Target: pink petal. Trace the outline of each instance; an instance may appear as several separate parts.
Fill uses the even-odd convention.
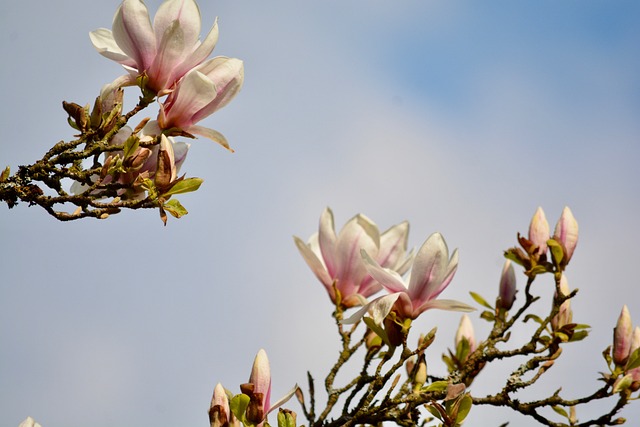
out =
[[[100,28],[100,29],[90,32],[90,39],[94,47],[99,53],[107,58],[129,66],[134,66],[136,65],[135,61],[124,53],[114,40],[111,30]]]
[[[198,41],[201,29],[201,18],[198,6],[194,0],[167,0],[162,3],[158,9],[154,18],[153,26],[157,40],[162,40],[167,29],[173,25],[177,20],[178,25],[182,28],[184,36],[184,44],[191,49]]]
[[[376,261],[371,258],[365,250],[361,250],[361,255],[368,273],[381,285],[388,291],[392,293],[402,292],[406,292],[407,289],[401,276],[395,271],[381,267]]]
[[[203,108],[196,113],[193,118],[194,122],[199,121],[225,106],[235,97],[242,87],[244,79],[244,72],[243,61],[235,58],[217,57],[203,63],[194,69],[204,74],[212,81],[215,86],[216,92],[215,98]]]
[[[420,306],[414,309],[414,318],[425,311],[429,309],[439,309],[443,310],[454,311],[471,312],[477,310],[471,306],[456,300],[440,299],[434,299],[436,300],[431,300],[424,303]]]
[[[348,221],[338,235],[335,247],[335,256],[336,268],[335,277],[338,278],[338,287],[345,297],[358,292],[360,283],[368,274],[360,253],[363,250],[374,253],[377,252],[379,245],[379,237],[377,227],[366,216],[359,214]]]
[[[405,221],[390,228],[383,233],[380,238],[380,248],[376,257],[376,260],[381,266],[391,268],[395,270],[397,265],[403,261],[402,258],[406,254],[409,227],[409,223]]]
[[[420,248],[414,259],[409,285],[409,294],[414,302],[422,303],[431,299],[431,295],[435,293],[441,284],[441,280],[444,276],[446,267],[449,262],[447,245],[440,233],[433,233],[424,243]]]
[[[235,151],[230,147],[226,138],[219,132],[213,129],[195,125],[193,125],[183,129],[191,134],[203,136],[219,144],[231,152]]]
[[[148,72],[149,80],[149,87],[158,92],[168,89],[176,82],[173,78],[173,70],[182,60],[184,56],[185,44],[183,30],[176,20],[167,29],[161,39],[156,56]]]
[[[138,72],[142,72],[146,70],[150,67],[156,52],[156,40],[147,9],[143,2],[139,0],[124,0],[122,4],[118,9],[113,22],[113,36],[116,42],[125,54],[134,59],[137,65]]]
[[[334,280],[329,275],[325,267],[317,256],[308,245],[303,242],[300,238],[294,236],[294,241],[301,255],[316,276],[323,284],[333,299],[335,298],[332,285]]]
[[[192,70],[182,79],[174,92],[170,95],[165,104],[161,118],[160,123],[163,128],[178,127],[183,129],[197,122],[193,118],[195,114],[213,100],[216,96],[216,89],[214,83],[202,73]]]
[[[175,74],[179,76],[184,75],[186,72],[200,64],[207,59],[214,49],[217,43],[219,35],[217,19],[206,37],[201,43],[196,43],[194,51],[189,55],[185,59],[174,71]]]

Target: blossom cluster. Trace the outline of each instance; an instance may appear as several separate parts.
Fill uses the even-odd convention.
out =
[[[199,125],[200,121],[228,104],[242,88],[244,77],[243,63],[240,59],[221,56],[208,59],[218,41],[218,26],[216,21],[204,39],[200,40],[201,18],[196,0],[165,0],[160,6],[152,22],[146,5],[140,0],[124,0],[118,8],[113,19],[112,30],[101,28],[90,33],[91,42],[100,54],[121,64],[127,73],[103,87],[91,113],[76,104],[64,103],[74,127],[84,133],[91,132],[107,140],[108,146],[100,171],[81,181],[76,180],[72,187],[73,194],[85,193],[100,198],[106,189],[112,189],[118,197],[126,200],[159,199],[161,210],[166,209],[176,216],[180,215],[180,204],[162,204],[172,196],[171,189],[183,179],[177,175],[191,145],[174,140],[176,136],[193,138],[197,135],[207,137],[233,152],[225,137],[218,131]],[[155,99],[158,103],[159,111],[156,120],[143,119],[135,129],[117,124],[122,115],[123,87],[137,85],[143,91],[139,107],[144,108]],[[183,184],[175,192],[194,191],[202,180]]]
[[[450,257],[446,242],[440,233],[433,233],[413,256],[413,252],[407,253],[409,224],[405,222],[396,225],[381,234],[375,223],[363,214],[359,214],[349,220],[341,231],[336,235],[332,211],[327,207],[321,214],[319,232],[313,235],[306,244],[299,238],[294,236],[294,241],[304,259],[326,289],[332,301],[339,310],[356,306],[363,307],[342,323],[355,323],[369,312],[370,316],[364,321],[389,344],[398,345],[405,337],[410,323],[422,313],[432,308],[459,311],[474,311],[473,307],[458,301],[437,299],[453,279],[458,263],[457,249]],[[382,289],[389,293],[370,301],[366,299]],[[401,277],[411,269],[410,278],[406,281]]]

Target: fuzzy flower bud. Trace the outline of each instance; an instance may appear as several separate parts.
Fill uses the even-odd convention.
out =
[[[551,320],[551,325],[553,330],[555,331],[572,322],[572,314],[571,303],[570,299],[566,299],[561,305],[558,313]],[[569,295],[570,291],[566,275],[562,274],[560,282],[560,290],[564,296]]]
[[[468,315],[464,314],[461,318],[456,334],[455,339],[456,348],[464,339],[468,342],[469,348],[469,353],[472,353],[477,347],[473,325]]]
[[[625,304],[622,309],[615,328],[614,329],[614,334],[612,354],[614,363],[618,366],[623,366],[627,361],[631,348],[631,344],[633,336],[633,326],[629,311]]]
[[[547,252],[547,243],[546,243],[550,236],[550,230],[548,222],[542,208],[538,207],[531,221],[529,231],[529,240],[538,248],[535,252],[539,257]]]
[[[211,427],[231,427],[240,426],[239,422],[230,411],[228,396],[223,386],[219,382],[215,387],[209,412],[209,415]]]
[[[560,218],[556,225],[553,237],[563,245],[564,253],[564,264],[568,263],[572,256],[577,245],[578,239],[578,224],[568,206],[563,209],[563,210]]]
[[[501,275],[499,290],[499,295],[497,303],[497,306],[505,310],[510,310],[516,298],[516,278],[513,266],[510,260],[507,260],[504,265]]]
[[[25,420],[20,423],[19,427],[41,427],[41,425],[35,421],[32,417],[27,417]]]

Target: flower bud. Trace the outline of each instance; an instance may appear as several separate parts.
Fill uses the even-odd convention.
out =
[[[468,341],[469,349],[469,353],[472,353],[477,348],[473,326],[473,325],[468,315],[464,314],[461,319],[458,329],[456,333],[455,340],[456,348],[464,340]]]
[[[539,256],[545,254],[547,250],[547,243],[546,243],[550,236],[550,228],[544,212],[541,207],[538,207],[531,221],[529,231],[529,239],[538,249],[534,252]]]
[[[25,420],[20,423],[19,427],[41,427],[41,425],[35,421],[32,417],[27,417]]]
[[[640,327],[635,327],[632,337],[630,349],[630,355],[640,347]],[[636,383],[632,388],[635,388],[635,392],[640,386],[640,367],[632,369],[627,373],[632,375],[633,382]]]
[[[553,329],[555,331],[572,322],[572,314],[571,303],[570,299],[566,299],[561,305],[558,312],[551,320],[552,331]],[[568,282],[565,274],[562,274],[560,281],[560,290],[564,296],[569,295],[570,289],[568,286]]]
[[[578,224],[569,208],[565,206],[562,212],[561,216],[556,225],[553,237],[563,245],[565,259],[564,257],[564,264],[568,263],[572,256],[577,245],[578,239]]]
[[[633,327],[629,311],[625,304],[622,309],[616,326],[614,329],[614,334],[612,354],[614,363],[618,366],[622,366],[626,364],[631,348],[631,343],[633,336]]]
[[[499,288],[499,295],[497,303],[498,308],[502,308],[506,310],[510,310],[515,300],[516,292],[516,279],[513,266],[510,260],[507,260],[504,264],[501,276]]]
[[[209,411],[209,415],[211,427],[223,427],[229,425],[229,419],[231,415],[230,411],[228,398],[223,386],[219,382],[215,387]]]

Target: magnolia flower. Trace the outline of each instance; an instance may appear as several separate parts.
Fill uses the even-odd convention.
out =
[[[506,260],[502,270],[499,288],[499,295],[497,303],[497,306],[506,310],[510,310],[515,300],[516,294],[516,279],[513,266],[510,260]]]
[[[229,146],[224,136],[215,130],[196,125],[196,123],[228,104],[232,100],[242,87],[244,76],[243,62],[239,59],[222,57],[217,57],[203,63],[197,67],[189,71],[176,86],[174,91],[169,95],[165,102],[160,104],[160,113],[158,119],[158,127],[163,130],[177,128],[188,133],[204,136],[217,142],[229,150]]]
[[[90,33],[91,42],[100,54],[121,64],[130,73],[120,82],[126,84],[134,84],[137,77],[146,76],[146,88],[161,94],[169,89],[190,70],[203,62],[213,51],[218,39],[218,28],[216,22],[202,42],[200,41],[201,19],[199,8],[194,0],[166,0],[160,6],[156,14],[152,26],[146,5],[140,0],[124,0],[117,10],[113,22],[112,30],[101,28]]]
[[[380,325],[392,310],[401,319],[414,319],[428,309],[439,309],[470,312],[476,310],[472,307],[459,301],[451,300],[436,299],[450,283],[456,271],[458,263],[458,253],[456,248],[450,259],[448,249],[445,241],[440,233],[434,233],[429,237],[418,251],[414,259],[408,285],[398,272],[383,267],[363,249],[362,254],[368,273],[392,294],[380,297],[366,305],[343,323],[354,323],[363,317],[365,313],[369,312],[375,324]]]
[[[556,225],[554,232],[554,238],[563,245],[564,255],[564,264],[568,263],[572,256],[577,245],[578,239],[578,224],[569,208],[565,206],[562,212],[561,216]]]
[[[18,427],[41,427],[41,425],[35,421],[32,417],[27,417],[25,420],[20,423]]]
[[[297,385],[281,399],[272,405],[270,404],[271,386],[271,375],[269,362],[265,350],[261,348],[255,358],[248,384],[241,384],[241,392],[250,397],[250,402],[247,408],[245,416],[247,420],[258,427],[262,427],[267,416],[272,410],[276,409],[290,399],[298,388]]]
[[[538,207],[531,221],[529,229],[529,239],[533,245],[537,247],[536,253],[539,257],[547,252],[547,242],[550,236],[550,232],[549,225],[544,212],[541,207]]]
[[[335,304],[338,300],[334,289],[340,293],[341,303],[345,308],[363,304],[364,299],[379,291],[382,287],[369,274],[360,254],[360,250],[365,250],[380,265],[403,274],[407,271],[411,257],[406,255],[407,241],[409,226],[408,222],[403,222],[380,234],[377,225],[360,213],[347,222],[340,232],[336,235],[332,210],[325,208],[320,219],[319,232],[314,234],[306,245],[300,238],[294,236],[295,244],[308,265],[327,290],[329,296]]]

